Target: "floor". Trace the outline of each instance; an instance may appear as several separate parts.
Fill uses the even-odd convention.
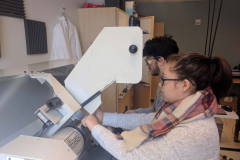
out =
[[[224,124],[223,126],[223,130],[221,140],[220,147],[234,148],[239,149],[240,149],[240,143],[237,143],[233,141],[234,137],[235,125],[236,120],[226,119],[221,119]],[[235,160],[240,160],[240,152],[234,152],[230,151],[220,150],[220,154],[222,155],[226,155],[228,159],[231,158]],[[240,138],[240,137],[238,138],[239,140]]]

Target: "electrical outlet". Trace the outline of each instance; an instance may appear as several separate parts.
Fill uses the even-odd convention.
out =
[[[201,19],[195,19],[195,25],[201,25]]]

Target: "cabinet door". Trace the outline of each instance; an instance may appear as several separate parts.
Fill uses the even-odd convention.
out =
[[[117,94],[118,96],[117,91],[117,84],[115,83],[113,84],[103,91],[101,95],[102,103],[100,107],[103,112],[117,112],[117,103],[118,99]]]
[[[143,67],[142,72],[142,81],[150,85],[144,85],[140,83],[134,85],[133,92],[133,107],[134,109],[141,108],[147,108],[151,106],[151,77],[148,68],[145,63],[143,58],[142,67]],[[154,16],[149,16],[151,17],[146,17],[140,18],[140,26],[142,30],[145,30],[149,32],[149,34],[143,34],[143,43],[144,45],[146,41],[153,38],[154,28]]]
[[[80,42],[82,49],[83,54],[85,54],[85,53],[89,47],[93,42],[104,27],[112,27],[116,26],[116,8],[114,7],[110,7],[108,8],[82,8],[78,10],[79,19],[80,41]]]
[[[143,46],[144,46],[146,41],[153,38],[154,28],[154,16],[149,16],[151,17],[146,17],[140,18],[140,28],[143,30],[145,30],[149,32],[149,34],[143,34]],[[151,83],[149,75],[148,67],[146,65],[144,61],[144,60],[143,58],[143,63],[142,67],[143,65],[142,74],[142,81],[143,81],[150,84]]]
[[[139,83],[133,86],[133,109],[143,108],[147,108],[151,106],[150,95],[150,87],[148,86],[143,85]]]
[[[155,99],[158,86],[160,77],[158,76],[151,76],[150,74],[151,80],[151,99],[153,100]],[[159,36],[163,36],[164,34],[164,22],[157,22],[155,23],[154,24],[154,37]]]
[[[130,16],[128,14],[117,8],[116,9],[116,14],[117,22],[117,26],[129,26],[129,18]]]
[[[125,107],[127,106],[127,110],[131,110],[133,107],[133,86],[132,88],[128,90],[126,94],[125,94],[123,98],[119,99],[118,100],[118,113],[123,113],[125,111]]]
[[[122,97],[124,98],[118,99],[117,109],[118,113],[123,113],[125,109],[126,104],[127,105],[129,110],[130,109],[132,108],[132,91],[133,90],[129,91]],[[129,26],[129,15],[121,10],[117,8],[116,9],[116,25],[120,27],[127,26]],[[117,88],[118,91],[117,98],[123,90],[127,87],[127,84],[123,83],[119,84],[116,85],[118,85]]]
[[[127,86],[127,84],[125,83],[121,83],[117,84],[118,86],[118,96]]]

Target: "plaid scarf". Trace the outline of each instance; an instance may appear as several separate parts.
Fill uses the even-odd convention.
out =
[[[143,143],[147,141],[152,140],[157,137],[165,134],[169,132],[175,126],[181,123],[181,124],[193,121],[199,119],[207,118],[213,116],[217,112],[218,108],[217,100],[216,99],[211,88],[209,87],[204,90],[199,91],[192,95],[188,97],[173,104],[165,103],[157,112],[155,116],[151,125],[143,125],[138,127],[131,131],[124,131],[121,135],[117,135],[117,138],[126,141],[126,147],[127,151],[130,151]]]

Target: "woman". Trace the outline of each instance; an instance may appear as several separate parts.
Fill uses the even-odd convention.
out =
[[[99,142],[101,146],[118,159],[164,159],[168,160],[172,159],[201,160],[205,159],[212,160],[219,160],[219,135],[213,115],[217,112],[218,108],[217,100],[227,95],[232,83],[232,78],[231,69],[228,63],[224,58],[219,56],[207,57],[198,53],[183,53],[172,55],[168,57],[166,66],[161,77],[160,85],[163,97],[166,102],[156,114],[152,113],[148,114],[131,114],[103,113],[98,109],[95,114],[102,123],[104,125],[123,128],[127,130],[118,137],[102,126],[98,124],[96,118],[92,116],[85,117],[82,122],[91,131],[94,138]]]

